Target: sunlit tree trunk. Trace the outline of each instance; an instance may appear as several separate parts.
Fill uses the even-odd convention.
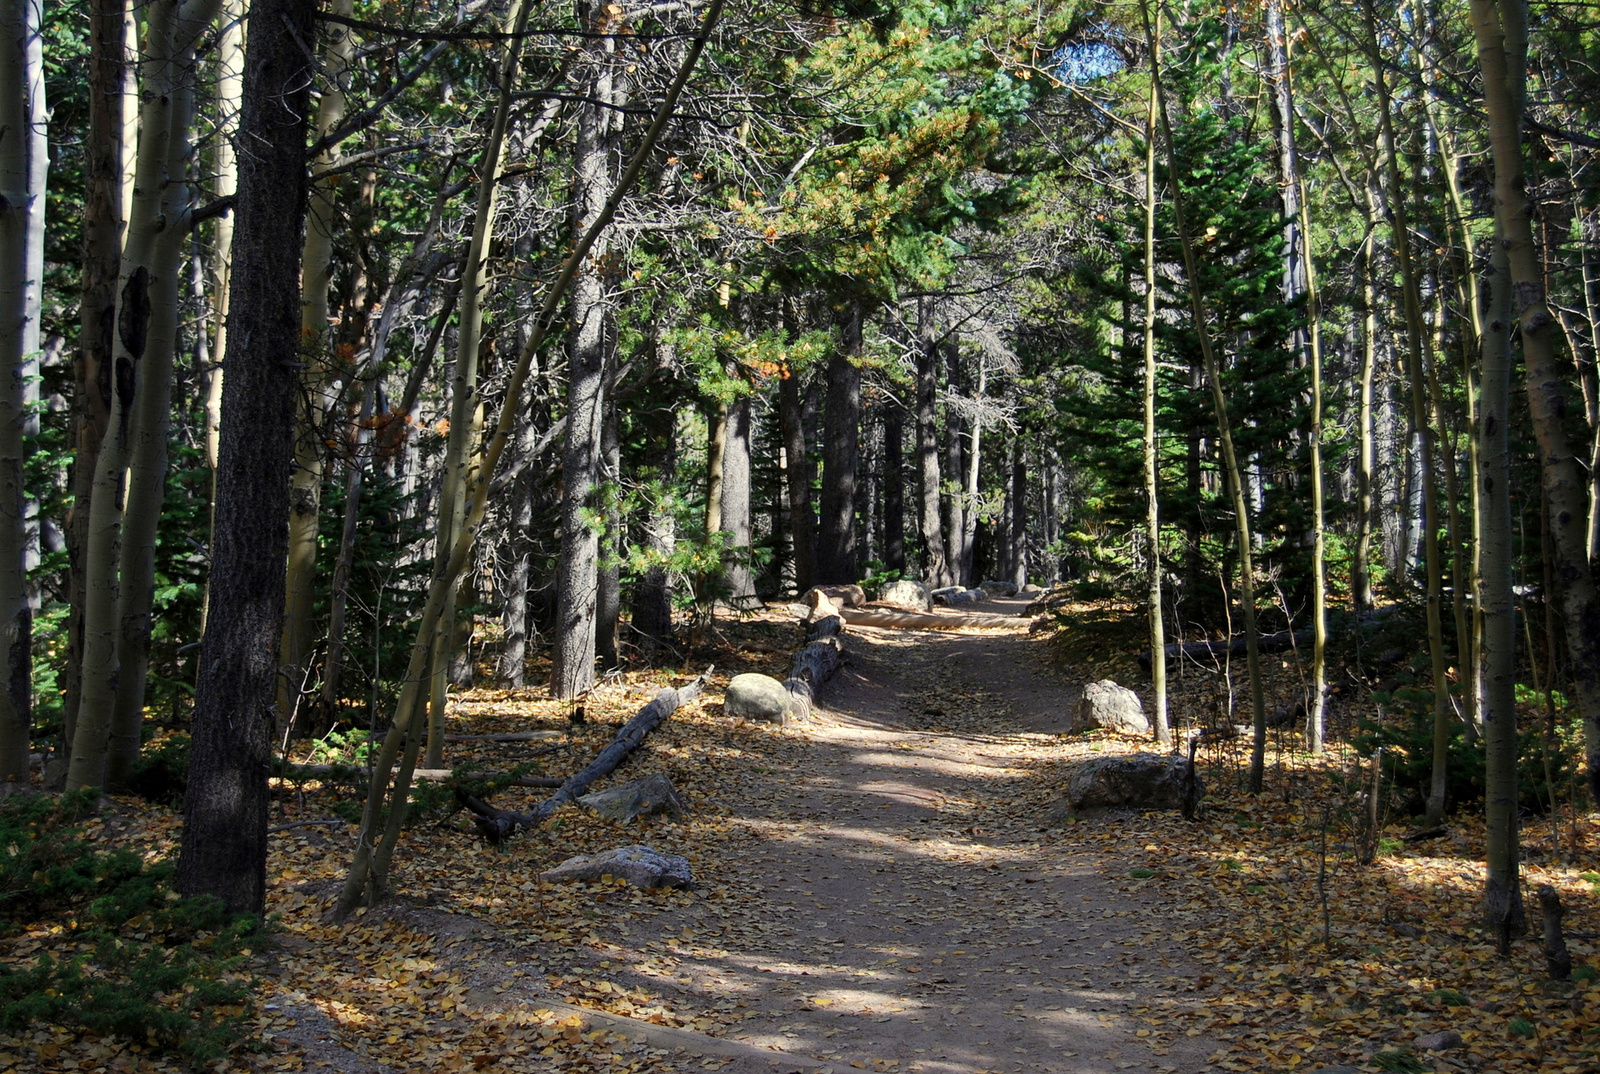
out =
[[[284,586],[295,388],[300,354],[298,303],[307,178],[305,144],[313,59],[304,45],[313,38],[314,0],[253,0],[252,17],[258,22],[248,50],[241,138],[252,150],[241,155],[233,281],[235,292],[225,388],[212,555],[213,605],[200,654],[177,885],[185,895],[213,895],[234,911],[263,915],[265,901],[269,765]]]
[[[23,472],[26,384],[37,375],[44,262],[45,197],[48,167],[41,0],[9,0],[0,7],[0,131],[0,234],[0,652],[6,657],[7,679],[0,693],[0,784],[28,782],[31,717],[31,617],[25,565],[27,538]]]
[[[953,584],[940,516],[940,490],[941,484],[936,406],[937,402],[939,362],[937,322],[934,313],[935,306],[932,297],[923,297],[918,300],[918,327],[916,349],[915,389],[918,519],[922,547],[922,579],[932,588]]]
[[[167,142],[166,180],[161,191],[159,233],[155,245],[149,294],[150,309],[145,352],[136,376],[133,442],[129,457],[117,567],[119,581],[114,665],[116,669],[111,741],[105,773],[106,787],[122,788],[140,754],[150,644],[156,537],[165,491],[174,368],[177,349],[180,272],[188,239],[190,138],[195,112],[193,50],[189,48],[177,59],[181,66],[170,89],[170,131]],[[187,6],[179,17],[196,19],[193,30],[180,21],[179,36],[194,39],[215,14],[216,2],[191,13]]]
[[[216,105],[219,129],[213,156],[213,196],[219,199],[234,196],[237,186],[237,157],[235,143],[243,86],[245,0],[222,0],[216,59]],[[210,271],[214,367],[207,379],[205,445],[207,464],[215,474],[220,432],[220,409],[231,278],[231,254],[234,219],[232,212],[221,215],[215,224]]]
[[[956,407],[947,402],[945,418],[945,450],[944,497],[945,547],[949,563],[951,584],[967,584],[969,580],[966,552],[966,513],[963,492],[963,446],[960,415]],[[959,346],[952,333],[943,341],[947,394],[952,399],[960,394],[961,386]]]
[[[1375,503],[1374,382],[1376,367],[1376,295],[1374,258],[1376,237],[1374,196],[1370,186],[1367,191],[1368,229],[1356,261],[1361,290],[1359,346],[1358,454],[1356,476],[1356,530],[1350,580],[1353,610],[1359,615],[1374,606],[1370,571]]]
[[[1158,451],[1156,419],[1158,390],[1156,341],[1157,305],[1155,236],[1158,198],[1156,160],[1159,96],[1153,79],[1148,94],[1145,127],[1143,265],[1144,302],[1142,327],[1144,369],[1143,394],[1143,479],[1146,504],[1145,531],[1147,624],[1151,659],[1153,730],[1155,740],[1162,745],[1170,744],[1164,631],[1160,534]],[[1157,57],[1161,44],[1161,16],[1158,8],[1149,46]]]
[[[1452,713],[1442,619],[1442,577],[1434,459],[1434,439],[1424,372],[1424,336],[1426,332],[1416,269],[1413,262],[1406,190],[1401,175],[1392,119],[1392,101],[1381,55],[1372,0],[1363,0],[1363,14],[1379,115],[1380,148],[1388,183],[1392,244],[1400,272],[1406,325],[1405,368],[1410,387],[1412,438],[1420,484],[1422,540],[1427,581],[1427,623],[1434,702],[1431,785],[1425,808],[1429,823],[1440,824],[1444,814],[1448,781],[1448,750]]]
[[[85,554],[84,645],[79,706],[67,779],[69,789],[104,785],[114,730],[120,730],[119,768],[126,764],[129,748],[137,755],[137,729],[115,727],[120,618],[137,611],[121,597],[119,579],[125,495],[136,517],[146,511],[159,512],[159,503],[135,502],[122,481],[139,438],[151,437],[141,458],[141,494],[148,498],[152,468],[165,462],[152,457],[164,448],[177,320],[178,278],[187,225],[182,203],[188,176],[169,173],[174,161],[185,161],[192,88],[195,40],[216,14],[216,0],[192,0],[181,7],[172,0],[162,0],[149,10],[141,59],[141,112],[134,192],[119,272],[112,368],[112,409],[97,459]],[[155,428],[140,428],[141,396],[148,413],[159,407]]]
[[[727,549],[730,554],[724,562],[728,598],[735,607],[744,608],[756,599],[750,556],[752,551],[751,504],[751,399],[742,395],[728,404],[722,463],[721,528],[729,534]]]
[[[1600,802],[1600,597],[1587,556],[1587,484],[1564,426],[1566,385],[1553,337],[1554,321],[1548,306],[1537,248],[1534,243],[1521,140],[1527,49],[1526,11],[1520,0],[1471,0],[1472,19],[1483,76],[1495,181],[1495,212],[1512,280],[1512,307],[1522,343],[1529,410],[1541,457],[1541,470],[1556,579],[1553,593],[1559,598],[1574,695],[1584,726],[1590,800]]]

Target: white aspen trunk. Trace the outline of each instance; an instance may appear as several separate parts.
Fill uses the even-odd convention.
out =
[[[1433,770],[1425,811],[1430,824],[1439,824],[1444,817],[1448,776],[1448,747],[1452,710],[1442,622],[1442,574],[1433,453],[1433,435],[1425,381],[1424,358],[1426,335],[1417,272],[1412,259],[1408,201],[1400,172],[1392,119],[1392,102],[1379,48],[1373,0],[1363,0],[1363,14],[1379,112],[1380,147],[1389,184],[1392,243],[1400,271],[1406,323],[1405,371],[1410,385],[1413,451],[1419,479],[1415,489],[1421,500],[1420,513],[1427,588],[1427,626],[1434,695]]]
[[[238,173],[235,141],[242,98],[244,67],[244,0],[222,0],[221,24],[216,53],[216,105],[218,116],[218,134],[213,161],[213,196],[220,199],[236,194]],[[220,430],[220,414],[230,288],[234,214],[229,212],[216,219],[211,257],[212,348],[215,364],[207,380],[205,440],[206,462],[215,474]]]
[[[7,132],[0,139],[0,652],[6,659],[7,678],[0,690],[0,784],[28,783],[31,718],[30,629],[31,620],[26,571],[27,539],[23,471],[26,386],[36,374],[40,344],[45,198],[48,167],[41,0],[13,0],[0,7],[0,130]]]
[[[1147,562],[1146,597],[1150,651],[1154,740],[1163,746],[1171,743],[1168,709],[1166,656],[1164,634],[1159,499],[1159,468],[1156,419],[1158,387],[1155,331],[1157,315],[1155,232],[1157,205],[1156,145],[1160,102],[1154,80],[1148,94],[1145,129],[1144,264],[1143,354],[1144,362],[1143,406],[1143,475],[1146,503],[1145,538]],[[1158,8],[1150,42],[1154,63],[1158,64],[1161,39],[1161,14]]]
[[[1510,269],[1513,306],[1523,350],[1529,412],[1539,448],[1555,583],[1551,596],[1559,596],[1562,623],[1568,648],[1573,697],[1584,725],[1590,800],[1600,800],[1600,594],[1589,562],[1587,543],[1587,482],[1564,426],[1564,372],[1553,337],[1554,320],[1548,305],[1538,251],[1534,243],[1521,139],[1526,75],[1527,33],[1526,11],[1520,0],[1471,0],[1472,18],[1484,80],[1495,181],[1495,212]]]
[[[304,357],[301,396],[297,413],[294,466],[291,473],[290,514],[285,606],[279,657],[280,669],[276,714],[280,731],[292,724],[306,684],[308,658],[312,642],[318,528],[325,461],[326,422],[339,394],[339,375],[330,327],[329,292],[333,260],[334,236],[340,225],[337,202],[338,177],[320,175],[337,157],[338,147],[330,144],[313,163],[302,262],[301,338]],[[314,137],[320,140],[338,128],[348,110],[343,84],[354,58],[354,42],[347,26],[327,21],[322,63],[325,71],[314,127]],[[332,13],[348,18],[353,15],[353,0],[333,0]]]
[[[112,742],[121,602],[119,573],[124,473],[139,432],[136,427],[140,385],[172,361],[181,241],[163,243],[163,236],[187,230],[185,221],[164,219],[169,180],[180,188],[187,176],[169,176],[172,139],[188,137],[176,118],[188,109],[182,86],[192,74],[195,39],[215,16],[216,0],[192,0],[181,7],[173,0],[159,0],[149,10],[141,56],[141,110],[133,195],[119,275],[111,376],[113,409],[97,459],[85,553],[84,646],[79,709],[66,784],[71,789],[104,785]]]
[[[153,250],[146,349],[136,377],[133,443],[129,451],[121,535],[118,544],[118,594],[114,662],[117,669],[105,787],[122,788],[140,754],[150,640],[156,534],[164,499],[174,369],[177,351],[181,268],[188,239],[190,136],[194,118],[195,88],[193,42],[216,15],[217,3],[186,4],[179,14],[178,40],[191,42],[174,57],[175,75],[168,90],[170,131],[167,140],[166,180],[160,190],[160,229]]]
[[[483,409],[479,383],[479,364],[483,341],[483,307],[488,281],[488,261],[497,211],[499,179],[504,170],[511,101],[519,72],[522,44],[520,36],[528,18],[527,0],[515,0],[504,23],[512,37],[502,56],[496,107],[484,151],[473,227],[462,282],[456,356],[452,386],[450,420],[438,514],[434,572],[438,579],[464,520],[466,490]],[[448,689],[447,677],[454,637],[456,590],[451,587],[430,649],[427,767],[443,766],[444,723]]]
[[[638,178],[648,154],[653,151],[722,12],[724,0],[712,0],[650,126],[619,179],[564,261],[545,295],[509,377],[495,430],[484,450],[469,497],[465,524],[448,555],[444,576],[432,579],[391,726],[378,751],[363,810],[360,837],[334,913],[342,919],[364,899],[374,900],[384,893],[389,860],[399,837],[420,739],[411,731],[420,710],[421,685],[433,633],[437,630],[448,587],[465,567],[485,515],[491,481],[511,437],[533,358],[551,331],[559,307],[578,272],[615,215],[622,198]],[[379,828],[386,812],[389,822]]]

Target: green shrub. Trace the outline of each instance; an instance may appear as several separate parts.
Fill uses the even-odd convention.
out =
[[[61,797],[8,798],[0,802],[0,927],[10,934],[44,919],[62,921],[57,949],[40,954],[30,967],[0,965],[0,1027],[14,1032],[39,1023],[124,1036],[189,1060],[202,1061],[222,1055],[237,1041],[249,1007],[250,981],[239,971],[255,921],[247,916],[229,915],[217,900],[182,898],[173,890],[171,865],[148,863],[128,849],[100,850],[85,838],[80,823],[94,812],[94,794],[86,792]]]
[[[1432,691],[1405,687],[1392,695],[1374,694],[1389,714],[1381,724],[1363,719],[1353,739],[1357,749],[1367,755],[1380,745],[1385,751],[1384,769],[1396,792],[1403,797],[1407,810],[1422,811],[1432,782]],[[1482,800],[1485,789],[1485,759],[1481,740],[1467,744],[1460,721],[1452,720],[1448,751],[1447,802],[1451,808],[1464,808]],[[1519,733],[1518,774],[1521,806],[1542,813],[1550,807],[1550,790],[1546,775],[1542,729],[1533,728]],[[1571,785],[1577,755],[1567,743],[1559,742],[1553,745],[1549,768],[1559,794]]]

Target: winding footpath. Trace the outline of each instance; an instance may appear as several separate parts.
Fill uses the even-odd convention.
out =
[[[1065,755],[1059,736],[1077,690],[1054,676],[1021,620],[996,617],[996,630],[961,634],[851,628],[847,668],[824,691],[822,713],[797,733],[809,744],[796,771],[755,767],[727,805],[759,850],[725,866],[724,882],[758,899],[766,912],[753,922],[716,929],[715,922],[664,915],[653,927],[652,947],[672,949],[682,999],[737,1005],[742,1019],[728,1037],[788,1055],[721,1059],[723,1070],[888,1070],[967,1074],[978,1072],[1200,1071],[1214,1043],[1163,1030],[1159,1007],[1183,994],[1198,973],[1167,935],[1172,908],[1140,902],[1092,850],[1092,824],[1054,830],[1044,824],[1050,785],[1035,770]],[[1162,817],[1125,816],[1106,823],[1144,828],[1158,841]],[[1001,614],[1020,612],[1021,602],[994,602]]]

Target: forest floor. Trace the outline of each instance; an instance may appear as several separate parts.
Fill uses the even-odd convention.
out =
[[[413,826],[398,853],[391,900],[339,925],[326,918],[351,853],[353,791],[314,784],[284,788],[268,870],[274,933],[253,960],[262,988],[252,1028],[260,1044],[216,1065],[235,1070],[777,1071],[1064,1072],[1256,1070],[1590,1072],[1600,1069],[1600,975],[1596,975],[1600,883],[1591,883],[1600,817],[1565,817],[1556,855],[1547,822],[1530,819],[1524,837],[1532,932],[1538,934],[1536,885],[1558,886],[1580,982],[1547,983],[1537,940],[1528,937],[1503,959],[1477,925],[1482,822],[1464,813],[1438,838],[1406,845],[1398,817],[1377,863],[1359,867],[1352,856],[1355,757],[1274,749],[1266,794],[1243,794],[1237,742],[1201,754],[1208,795],[1203,819],[1124,811],[1062,821],[1057,810],[1067,766],[1086,757],[1151,747],[1104,732],[1067,736],[1068,717],[1082,683],[1105,676],[1137,684],[1130,612],[1075,608],[1055,631],[1029,633],[1021,602],[994,601],[994,627],[960,632],[850,629],[849,660],[812,721],[784,729],[723,717],[720,688],[740,670],[782,675],[798,632],[782,608],[725,624],[677,674],[632,673],[595,691],[582,726],[568,727],[569,706],[524,693],[476,689],[454,700],[451,732],[480,734],[543,728],[568,732],[550,743],[462,743],[448,763],[500,769],[534,757],[556,775],[577,769],[655,690],[716,662],[715,688],[660,727],[614,780],[665,771],[691,804],[690,820],[625,829],[574,809],[501,849],[482,845],[462,814],[438,810]],[[691,859],[695,892],[541,883],[538,873],[569,856],[636,842]],[[0,1040],[0,1070],[174,1069],[128,1043],[42,1029]],[[170,811],[119,798],[104,820],[105,836],[157,853],[173,849],[178,820]],[[1174,683],[1174,716],[1193,723],[1217,689],[1199,676]],[[548,791],[504,790],[494,804],[523,809]],[[1417,1038],[1449,1030],[1461,1035],[1457,1047],[1430,1052]],[[1291,693],[1299,669],[1280,661],[1273,687]],[[49,923],[8,944],[49,944]]]

